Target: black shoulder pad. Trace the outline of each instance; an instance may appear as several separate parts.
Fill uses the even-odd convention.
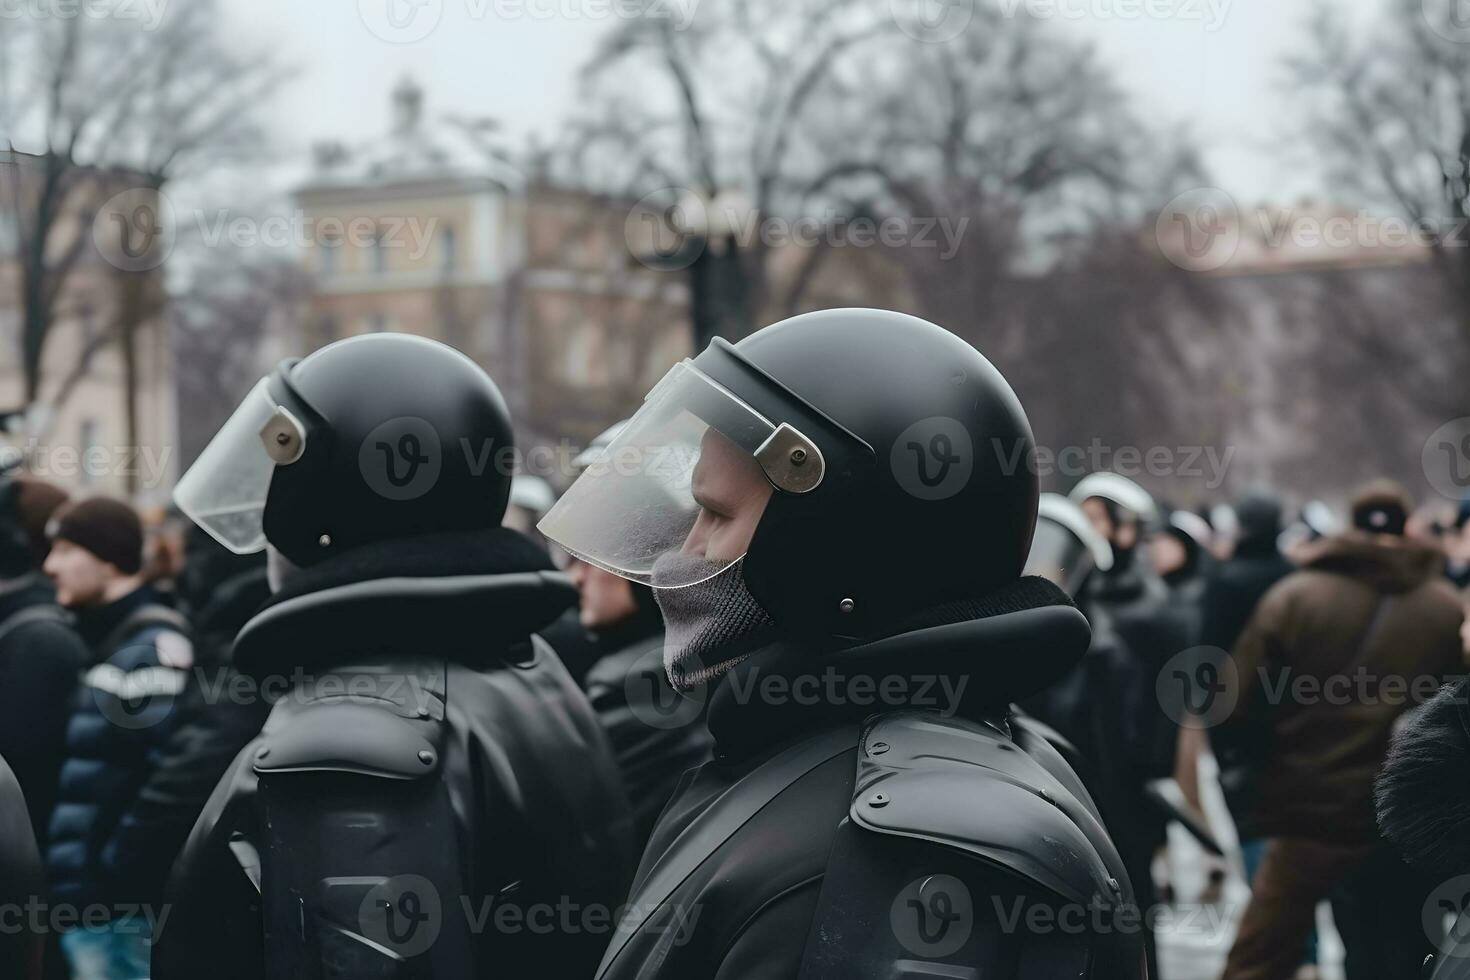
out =
[[[928,712],[904,712],[880,716],[865,733],[850,815],[855,824],[878,834],[921,839],[967,852],[992,865],[1017,874],[1075,902],[1114,905],[1134,901],[1120,857],[1091,808],[1074,796],[1075,781],[1064,782],[1013,742],[1002,721],[990,724]]]
[[[430,738],[438,723],[430,721],[412,722],[378,706],[343,700],[311,703],[294,712],[280,728],[264,736],[253,765],[257,773],[317,771],[351,772],[394,779],[415,779],[436,771],[440,755]]]

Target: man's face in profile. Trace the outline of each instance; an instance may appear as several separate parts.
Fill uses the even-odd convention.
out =
[[[695,523],[680,552],[720,564],[732,563],[746,553],[773,489],[756,460],[711,427],[702,436],[699,457],[692,475],[691,492],[700,509]]]

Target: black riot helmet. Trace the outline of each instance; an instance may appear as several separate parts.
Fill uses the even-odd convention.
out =
[[[329,345],[302,359],[289,359],[257,384],[178,484],[174,496],[182,511],[236,554],[261,550],[267,541],[296,565],[307,566],[361,544],[421,534],[492,527],[501,523],[510,491],[514,442],[508,410],[496,385],[478,365],[451,347],[414,335],[379,333],[352,337]]]
[[[798,316],[762,329],[734,346],[719,338],[695,358],[679,363],[648,395],[643,406],[540,524],[542,532],[582,559],[656,589],[690,587],[741,561],[744,584],[782,629],[844,637],[880,636],[918,609],[984,593],[1020,576],[1029,551],[1038,499],[1031,430],[1021,405],[1002,375],[973,347],[933,323],[892,311],[837,308]],[[665,560],[693,550],[705,560],[691,563]]]

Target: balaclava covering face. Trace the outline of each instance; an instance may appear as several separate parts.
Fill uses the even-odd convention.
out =
[[[678,691],[689,691],[724,674],[774,636],[775,623],[744,584],[742,573],[743,559],[715,575],[693,585],[669,589],[657,588],[660,579],[668,580],[677,571],[682,578],[700,566],[717,567],[702,557],[672,552],[657,559],[653,569],[654,594],[665,621],[664,664],[671,685]]]

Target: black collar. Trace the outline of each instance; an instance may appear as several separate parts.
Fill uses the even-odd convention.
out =
[[[547,555],[519,533],[503,527],[468,533],[435,534],[377,543],[348,551],[320,564],[292,572],[282,587],[242,629],[234,646],[234,661],[239,670],[254,677],[325,668],[352,656],[424,654],[475,664],[506,655],[509,648],[556,618],[576,601],[576,591],[567,578],[554,570]]]
[[[78,631],[95,657],[104,657],[113,652],[104,648],[115,629],[135,611],[143,606],[160,602],[158,594],[151,586],[144,584],[112,602],[100,605],[76,609]]]
[[[971,603],[937,606],[930,617],[919,616],[911,629],[884,638],[836,648],[784,640],[762,649],[732,669],[709,692],[708,724],[722,762],[743,760],[784,740],[821,727],[901,708],[926,708],[979,720],[1007,711],[1008,705],[1048,686],[1072,668],[1086,652],[1092,635],[1087,620],[1061,590],[1042,579],[1027,578]]]

